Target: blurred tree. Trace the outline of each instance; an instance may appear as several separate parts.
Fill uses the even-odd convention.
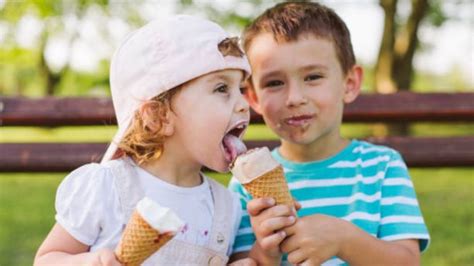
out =
[[[6,34],[0,49],[4,58],[12,58],[7,55],[19,50],[25,50],[16,39],[19,25],[21,20],[28,16],[35,18],[39,24],[40,31],[38,39],[37,37],[35,48],[30,49],[31,53],[29,58],[33,63],[33,67],[37,76],[37,80],[43,84],[39,87],[44,89],[44,94],[49,95],[55,94],[60,82],[67,72],[72,72],[71,67],[72,47],[75,41],[80,38],[80,27],[67,27],[68,21],[75,21],[79,24],[83,23],[87,19],[87,14],[93,9],[97,9],[107,16],[112,16],[110,7],[115,3],[104,0],[33,0],[11,1],[6,0],[0,8],[0,21],[2,26],[6,27]],[[50,41],[59,35],[68,41],[68,53],[66,63],[58,69],[54,69],[47,61],[46,52]],[[135,8],[140,2],[130,2],[124,1],[114,7],[120,6],[121,10],[118,12],[126,13],[125,17],[127,21],[136,24],[143,23]],[[12,93],[21,95],[25,80],[24,75],[15,75],[17,87],[17,91]],[[19,72],[25,68],[13,59],[6,61],[18,70],[13,72]],[[97,25],[103,27],[100,31],[107,39],[108,32],[105,25]],[[2,73],[13,67],[8,67],[3,65],[1,69]],[[108,81],[99,77],[98,82],[103,83]]]
[[[414,73],[413,62],[415,52],[419,45],[418,33],[423,20],[437,27],[441,25],[447,18],[441,8],[441,0],[411,0],[411,10],[406,20],[402,22],[401,16],[398,11],[399,0],[380,0],[379,3],[384,12],[384,27],[378,56],[374,71],[374,86],[377,92],[382,93],[392,93],[401,90],[410,90],[412,86],[412,82]],[[410,126],[407,124],[394,124],[386,126],[381,125],[375,127],[375,131],[382,132],[378,135],[410,135]]]
[[[413,75],[413,60],[415,52],[419,45],[419,41],[418,34],[421,24],[425,21],[432,25],[439,27],[447,18],[441,7],[442,3],[440,0],[411,0],[411,11],[405,22],[402,22],[397,8],[401,1],[395,0],[380,0],[379,3],[383,10],[385,15],[384,20],[384,29],[374,74],[376,91],[382,93],[392,93],[398,90],[408,90],[411,88]]]

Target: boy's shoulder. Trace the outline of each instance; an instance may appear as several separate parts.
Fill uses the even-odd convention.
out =
[[[352,152],[353,154],[366,155],[371,155],[378,156],[382,155],[395,156],[399,155],[399,152],[392,148],[387,146],[374,144],[363,140],[353,140],[352,145],[353,147]]]
[[[389,147],[374,144],[361,140],[352,140],[343,150],[333,156],[319,161],[315,161],[304,163],[298,163],[286,160],[279,154],[278,149],[272,150],[272,155],[279,163],[283,165],[285,172],[296,172],[321,171],[325,169],[350,168],[363,168],[371,171],[376,169],[385,168],[393,164],[397,164],[401,166],[406,167],[400,154],[395,150]]]
[[[371,143],[366,141],[360,140],[353,140],[345,152],[341,152],[340,157],[329,167],[345,167],[343,166],[351,167],[349,166],[357,167],[359,166],[363,168],[372,167],[385,167],[393,165],[393,166],[398,165],[407,168],[400,153],[394,149],[383,145],[379,145]]]

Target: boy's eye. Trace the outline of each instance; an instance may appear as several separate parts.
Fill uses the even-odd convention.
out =
[[[229,87],[225,84],[219,84],[214,90],[214,92],[223,93],[227,93],[229,89]]]
[[[269,81],[265,83],[265,87],[273,87],[280,86],[284,84],[282,81],[278,80],[271,80],[273,81]]]
[[[317,74],[311,74],[313,75],[309,75],[305,77],[305,81],[312,81],[317,80],[321,78],[322,78],[322,76]]]

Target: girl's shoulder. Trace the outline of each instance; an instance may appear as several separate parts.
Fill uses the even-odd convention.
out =
[[[111,168],[117,163],[105,164],[91,163],[81,166],[70,173],[63,179],[57,190],[56,198],[56,202],[69,203],[85,201],[98,200],[108,198],[115,193],[114,184],[114,176]]]
[[[111,221],[117,221],[119,216],[116,212],[118,206],[117,194],[114,184],[114,178],[109,167],[95,163],[91,163],[82,166],[73,171],[65,177],[57,189],[55,205],[56,211],[56,221],[67,231],[74,237],[81,242],[89,246],[94,244],[102,228]]]

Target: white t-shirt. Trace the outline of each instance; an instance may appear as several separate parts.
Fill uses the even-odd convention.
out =
[[[114,177],[110,169],[97,164],[88,164],[77,169],[68,175],[62,182],[57,190],[56,203],[56,221],[77,240],[91,247],[91,252],[104,248],[114,249],[118,243],[124,227],[119,199],[114,183]],[[177,239],[193,244],[203,246],[208,243],[214,209],[213,198],[207,178],[203,178],[204,182],[198,186],[189,188],[176,186],[166,182],[138,167],[138,184],[144,192],[146,196],[151,198],[161,205],[172,209],[186,224],[185,228],[176,235]],[[228,255],[230,255],[235,236],[237,232],[241,217],[241,207],[238,195],[233,193],[233,234],[229,246]]]

